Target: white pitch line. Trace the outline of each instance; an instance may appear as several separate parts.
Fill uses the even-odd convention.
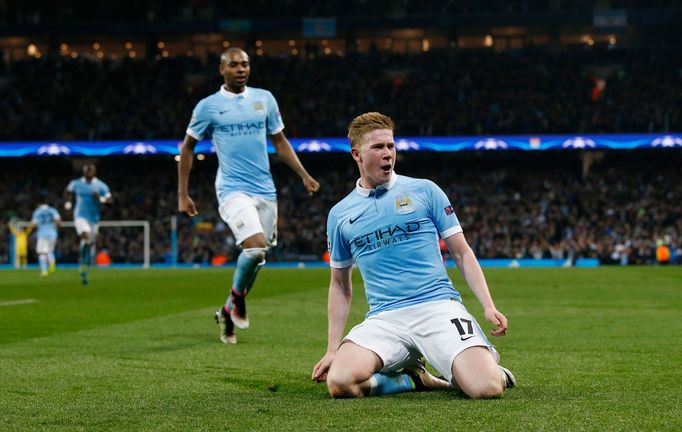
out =
[[[17,300],[0,302],[0,307],[27,304],[37,303],[35,299],[19,299],[21,300]]]

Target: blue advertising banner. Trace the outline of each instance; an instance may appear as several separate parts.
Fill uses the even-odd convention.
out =
[[[395,141],[398,151],[430,151],[443,152],[466,151],[495,151],[514,150],[527,151],[591,149],[604,149],[625,150],[651,148],[682,148],[682,133],[648,134],[590,135],[531,135],[447,137],[396,137]],[[45,156],[97,156],[120,155],[177,155],[180,142],[175,140],[151,140],[147,141],[74,141],[52,142],[0,142],[0,157]],[[304,153],[349,152],[349,145],[346,138],[294,138],[289,140],[297,152]],[[215,149],[210,141],[201,141],[196,146],[195,153],[215,153]],[[274,154],[274,147],[269,143],[268,151]]]

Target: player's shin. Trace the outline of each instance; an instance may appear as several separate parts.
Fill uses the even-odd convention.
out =
[[[48,255],[49,272],[51,273],[55,271],[56,269],[56,260],[54,252],[50,252]]]
[[[245,286],[244,295],[245,296],[250,292],[255,282],[258,272],[262,269],[265,264],[265,260],[264,262],[259,263],[256,267],[252,273],[251,279],[247,281]]]
[[[89,250],[88,253],[88,258],[87,262],[88,270],[93,263],[95,255],[95,243],[93,240],[90,244]]]
[[[232,291],[239,296],[245,296],[254,283],[256,275],[264,263],[265,257],[265,249],[257,248],[249,248],[243,250],[239,256],[237,262],[237,267],[234,274],[233,280]]]
[[[80,271],[83,272],[85,271],[86,262],[87,256],[89,252],[89,245],[86,240],[81,240],[79,246],[79,261]]]
[[[41,274],[42,276],[47,275],[48,271],[48,260],[46,255],[44,254],[40,254],[39,257],[39,263]]]

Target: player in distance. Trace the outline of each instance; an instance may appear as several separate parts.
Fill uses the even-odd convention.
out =
[[[37,229],[36,250],[38,257],[41,276],[45,277],[50,273],[54,272],[56,268],[56,261],[54,252],[57,239],[57,229],[61,222],[61,217],[56,209],[46,204],[40,204],[34,211],[32,215],[31,224],[31,229]]]
[[[79,272],[83,286],[88,284],[87,278],[95,251],[96,239],[99,229],[101,204],[111,204],[113,199],[108,186],[96,176],[97,172],[94,164],[85,164],[83,168],[83,176],[73,180],[69,183],[64,191],[65,208],[68,212],[73,208],[74,223],[76,231],[80,239],[79,248]],[[75,208],[73,202],[75,196]]]

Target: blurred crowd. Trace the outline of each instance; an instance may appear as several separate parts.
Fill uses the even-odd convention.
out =
[[[396,120],[399,135],[474,135],[499,134],[668,132],[682,124],[682,93],[673,89],[682,88],[682,57],[676,52],[572,48],[536,49],[498,53],[490,51],[440,50],[417,54],[398,54],[372,49],[367,53],[348,51],[343,57],[321,54],[316,47],[307,47],[305,57],[282,57],[252,56],[252,86],[267,88],[277,97],[289,137],[345,136],[347,120],[362,112],[374,110],[389,114]],[[0,64],[0,87],[4,95],[0,102],[0,141],[37,140],[182,139],[194,105],[202,98],[217,91],[222,81],[217,72],[218,57],[209,57],[205,63],[194,57],[154,59],[95,60],[46,57]]]
[[[516,152],[430,154],[426,153],[400,153],[396,169],[399,174],[430,178],[443,188],[452,202],[470,245],[480,258],[554,258],[559,259],[598,258],[602,264],[655,264],[657,246],[662,243],[670,249],[672,263],[682,264],[682,176],[679,171],[682,155],[676,150],[644,150],[635,152],[610,152],[597,158],[588,171],[578,151],[530,153]],[[274,176],[279,192],[279,245],[269,252],[269,261],[321,260],[326,248],[326,217],[330,208],[353,189],[357,174],[355,163],[347,154],[303,155],[303,162],[322,184],[320,194],[308,197],[298,178],[276,159],[272,159]],[[176,164],[171,157],[111,157],[98,160],[99,177],[111,186],[115,204],[103,210],[103,220],[148,220],[151,224],[151,262],[171,262],[171,217],[176,215]],[[10,262],[7,223],[12,217],[27,221],[36,205],[46,202],[58,208],[66,221],[73,217],[63,209],[62,191],[70,179],[80,176],[76,168],[81,161],[59,158],[27,158],[20,160],[2,160],[0,174],[0,262]],[[213,183],[217,161],[211,158],[196,162],[190,183],[192,195],[199,207],[199,216],[192,219],[178,215],[178,262],[206,264],[234,260],[239,252],[229,229],[217,214]],[[142,230],[138,228],[102,228],[98,249],[106,249],[114,263],[142,263]],[[57,258],[62,262],[75,262],[78,243],[73,229],[60,229]]]

